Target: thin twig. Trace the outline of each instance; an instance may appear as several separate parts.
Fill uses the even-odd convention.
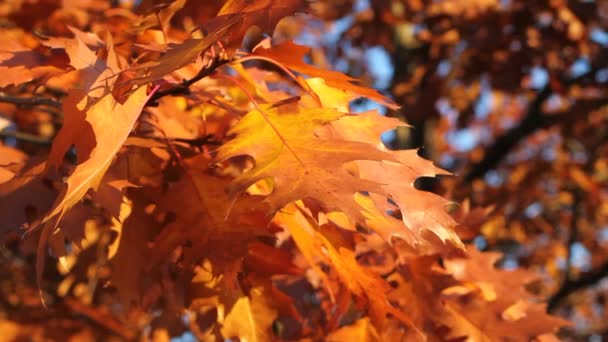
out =
[[[46,145],[50,145],[52,141],[49,139],[45,138],[35,135],[27,133],[16,131],[8,131],[4,130],[0,132],[0,138],[14,138],[21,141],[39,144]]]
[[[50,106],[56,108],[61,108],[61,103],[53,99],[45,97],[22,97],[9,95],[0,91],[0,102],[7,103],[11,103],[20,106],[39,106],[41,105],[46,106]]]
[[[296,77],[294,73],[277,61],[271,58],[255,55],[249,55],[240,58],[234,61],[234,63],[241,63],[245,62],[249,60],[259,60],[268,62],[276,66],[280,69],[296,82],[299,86],[311,96],[315,101],[321,108],[322,104],[320,98],[306,82]]]
[[[160,99],[166,96],[173,95],[186,95],[190,92],[189,87],[193,84],[210,75],[214,73],[220,67],[228,63],[230,61],[227,59],[214,58],[208,66],[200,70],[199,73],[192,78],[184,81],[180,84],[176,86],[156,92],[152,97],[148,100],[147,105],[155,104]]]

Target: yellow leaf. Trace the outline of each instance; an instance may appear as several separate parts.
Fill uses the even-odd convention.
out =
[[[327,342],[335,342],[352,341],[363,342],[380,341],[378,334],[368,317],[357,320],[354,324],[343,327],[333,332],[327,336]]]
[[[313,109],[302,109],[289,104],[278,108],[263,106],[247,114],[230,132],[236,137],[219,148],[217,157],[219,161],[242,155],[248,155],[254,157],[255,165],[252,169],[237,177],[230,189],[233,194],[241,193],[260,180],[270,177],[274,182],[274,190],[266,199],[273,212],[293,201],[310,198],[317,200],[328,211],[340,210],[354,218],[360,218],[360,208],[354,199],[354,193],[361,191],[368,191],[381,194],[384,192],[376,182],[361,179],[344,169],[344,164],[356,160],[390,160],[394,158],[388,153],[380,150],[369,144],[352,141],[322,139],[315,134],[316,129],[344,115],[336,110],[319,108]]]
[[[261,288],[255,288],[250,292],[251,297],[243,297],[239,298],[223,322],[221,330],[222,336],[227,339],[229,338],[238,337],[241,342],[262,342],[272,340],[272,336],[271,327],[277,315],[277,311],[269,307]]]

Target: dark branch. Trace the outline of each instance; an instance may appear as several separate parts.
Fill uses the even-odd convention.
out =
[[[542,105],[554,92],[550,82],[539,91],[534,99],[530,104],[526,114],[520,123],[501,136],[497,138],[493,145],[486,149],[483,159],[477,163],[473,165],[468,173],[464,178],[464,183],[469,183],[474,180],[482,177],[489,171],[495,168],[506,156],[514,147],[526,137],[539,129],[547,127],[559,121],[546,116],[542,113]],[[601,68],[594,66],[588,71],[576,77],[567,80],[563,82],[564,86],[568,87],[594,75]]]
[[[563,282],[559,289],[548,299],[548,310],[553,312],[560,302],[572,293],[587,287],[592,286],[608,275],[608,261],[596,270],[586,274],[576,279],[572,279],[571,274],[572,260],[571,249],[573,244],[578,240],[579,228],[577,224],[578,219],[583,216],[581,203],[584,195],[580,188],[576,188],[571,191],[573,195],[573,209],[570,225],[570,235],[566,245],[568,252]],[[597,155],[608,139],[608,129],[604,128],[597,131],[594,143],[589,150],[589,158],[584,166],[585,172],[591,173],[597,159],[592,157]]]
[[[147,105],[152,105],[156,104],[158,100],[166,96],[186,95],[190,92],[189,87],[193,84],[208,76],[212,75],[218,68],[228,63],[230,61],[227,59],[219,59],[217,58],[212,60],[211,64],[204,68],[199,71],[199,73],[192,78],[188,80],[184,80],[181,84],[173,87],[156,92],[148,101]]]
[[[559,303],[571,294],[585,288],[596,285],[599,281],[608,276],[608,261],[598,268],[581,276],[577,279],[565,282],[556,293],[549,298],[548,303],[548,311],[553,311]]]
[[[48,139],[31,134],[22,132],[14,131],[8,131],[0,131],[0,138],[14,138],[26,142],[45,145],[49,145],[53,142]]]
[[[53,99],[44,97],[20,97],[16,96],[8,95],[4,93],[0,93],[0,102],[7,103],[11,103],[20,106],[39,106],[41,105],[46,106],[50,106],[56,108],[61,108],[61,103]]]

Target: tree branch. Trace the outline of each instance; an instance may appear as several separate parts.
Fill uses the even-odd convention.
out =
[[[554,92],[549,81],[537,94],[529,106],[526,114],[519,124],[511,129],[503,135],[497,138],[493,144],[486,149],[483,159],[472,166],[470,170],[464,178],[463,183],[469,183],[476,179],[481,178],[489,171],[495,168],[517,144],[529,135],[539,129],[547,127],[557,122],[550,117],[544,115],[542,111],[542,105]],[[588,71],[576,77],[567,80],[563,82],[564,86],[568,87],[594,75],[602,67],[594,66]]]
[[[598,268],[579,277],[578,279],[566,281],[555,294],[550,297],[548,301],[548,311],[553,312],[559,303],[571,294],[580,290],[594,285],[604,278],[608,276],[608,261]]]
[[[9,95],[0,91],[0,102],[7,103],[11,103],[20,106],[40,106],[38,105],[50,106],[56,108],[61,108],[61,103],[53,99],[44,97],[21,97]]]
[[[94,307],[89,306],[77,300],[67,297],[63,298],[63,303],[68,309],[74,313],[82,315],[94,323],[107,330],[110,331],[126,340],[133,340],[136,336],[135,332],[121,323],[110,315]]]
[[[567,242],[568,253],[567,256],[563,282],[559,289],[548,299],[548,304],[547,308],[550,312],[554,310],[560,302],[571,294],[581,289],[594,285],[608,275],[608,262],[607,262],[594,271],[585,274],[577,279],[572,279],[571,274],[572,260],[571,249],[573,244],[578,240],[579,228],[577,224],[578,218],[582,216],[581,210],[583,194],[580,188],[576,188],[571,191],[573,195],[573,211],[570,226],[570,235]],[[589,151],[589,157],[584,166],[585,172],[591,172],[597,159],[592,157],[596,156],[608,138],[608,129],[605,128],[598,131],[592,147]]]
[[[149,100],[146,105],[152,105],[156,104],[158,100],[166,96],[171,95],[175,96],[178,95],[187,95],[189,92],[189,88],[191,85],[212,74],[220,67],[228,63],[229,61],[228,59],[224,59],[214,58],[208,66],[201,69],[197,75],[192,78],[188,80],[184,80],[181,84],[173,87],[156,92]]]
[[[26,142],[45,145],[49,145],[53,142],[51,140],[37,136],[32,134],[16,131],[10,131],[4,130],[0,132],[0,138],[14,138]]]

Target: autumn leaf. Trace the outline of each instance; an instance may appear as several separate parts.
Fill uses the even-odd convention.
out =
[[[327,341],[331,342],[352,341],[360,341],[365,342],[380,341],[380,337],[371,323],[368,318],[363,318],[358,320],[353,324],[343,327],[333,332],[327,336]]]
[[[304,58],[309,52],[311,48],[295,44],[289,41],[279,45],[268,48],[261,46],[254,51],[254,55],[271,59],[292,70],[309,76],[322,78],[328,86],[354,93],[373,100],[392,109],[397,109],[398,107],[393,101],[376,91],[357,84],[357,80],[342,73],[335,71],[320,69],[304,62]]]
[[[335,248],[328,239],[319,232],[317,224],[310,216],[303,213],[303,209],[296,205],[291,205],[278,212],[273,221],[288,232],[310,265],[318,274],[325,283],[324,285],[328,290],[333,299],[334,294],[329,286],[329,277],[321,271],[320,264],[332,265],[333,269],[349,291],[356,296],[369,299],[370,317],[376,328],[381,329],[387,320],[385,316],[389,313],[394,315],[406,325],[411,325],[412,323],[409,317],[392,307],[387,298],[386,294],[390,286],[379,277],[370,273],[357,263],[353,252],[345,248]]]
[[[298,12],[306,11],[308,0],[293,0],[279,1],[267,0],[257,1],[235,0],[227,0],[218,13],[216,18],[211,20],[206,24],[206,28],[213,31],[222,26],[227,22],[239,17],[239,24],[234,27],[229,34],[223,41],[228,47],[232,47],[240,45],[248,29],[253,26],[257,26],[265,33],[272,34],[279,21],[285,17],[292,15]]]
[[[86,111],[87,120],[91,125],[96,138],[97,145],[92,151],[88,159],[77,166],[67,180],[64,192],[55,203],[52,210],[44,217],[43,222],[48,220],[57,215],[62,215],[85,195],[89,188],[97,189],[101,179],[111,164],[114,158],[126,140],[142,110],[148,98],[145,87],[137,89],[123,104],[117,103],[112,94],[107,94]]]
[[[167,31],[170,27],[170,22],[176,12],[177,12],[183,8],[187,1],[188,0],[177,0],[169,4],[161,4],[162,7],[156,12],[147,14],[139,18],[134,25],[133,31],[138,32],[144,31],[156,25],[160,26],[163,31],[165,35],[167,35]]]
[[[362,161],[357,162],[362,178],[376,182],[380,180],[379,175],[400,181],[394,183],[390,182],[382,187],[395,202],[402,214],[402,220],[406,227],[414,233],[420,241],[425,240],[424,233],[429,231],[436,235],[442,242],[451,242],[454,246],[463,249],[463,245],[455,231],[456,223],[445,209],[450,202],[441,197],[431,193],[417,190],[414,186],[415,179],[422,176],[433,176],[442,171],[427,163],[417,156],[415,150],[408,151],[396,151],[395,153],[400,163],[389,162],[373,163]]]
[[[215,30],[211,32],[203,38],[190,38],[179,44],[170,44],[168,49],[158,60],[149,62],[131,67],[129,71],[145,70],[145,75],[134,78],[130,83],[139,85],[155,81],[161,79],[172,72],[184,67],[193,62],[204,52],[230,31],[230,28],[239,22],[239,18],[234,17],[225,22]]]
[[[267,234],[265,227],[268,222],[264,215],[266,207],[260,200],[259,196],[243,196],[236,201],[231,201],[229,196],[224,191],[229,183],[227,179],[199,172],[191,171],[190,175],[184,179],[170,186],[171,192],[159,200],[158,204],[160,209],[173,214],[177,216],[176,220],[156,237],[156,256],[150,259],[151,265],[159,262],[178,246],[188,243],[193,246],[184,249],[184,263],[195,263],[204,257],[214,261],[224,260],[227,265],[228,261],[242,259],[247,253],[247,243],[256,236],[262,236]],[[222,264],[218,262],[215,269],[221,270]],[[216,201],[221,198],[225,200]]]
[[[359,204],[366,208],[367,221],[370,227],[380,233],[389,244],[392,236],[400,237],[414,246],[418,245],[422,246],[431,244],[432,240],[424,235],[428,231],[433,233],[444,243],[448,241],[462,250],[464,246],[455,232],[456,223],[448,213],[446,207],[450,202],[434,194],[418,190],[414,187],[414,183],[418,177],[431,177],[447,173],[419,156],[416,150],[390,151],[397,161],[374,161],[364,160],[356,161],[361,178],[384,184],[380,186],[401,212],[402,220],[405,227],[394,223],[394,219],[381,212],[392,209],[378,199],[374,200],[358,197]],[[380,137],[383,132],[400,127],[404,125],[396,119],[384,117],[374,112],[367,112],[357,115],[346,115],[334,121],[321,131],[322,136],[337,139],[347,139],[372,144],[380,148],[385,149]],[[379,212],[372,206],[380,204]]]
[[[501,255],[497,253],[480,253],[473,248],[469,248],[469,258],[458,258],[445,261],[445,267],[456,279],[462,281],[465,288],[448,288],[443,291],[443,295],[447,300],[445,308],[453,317],[450,323],[452,329],[451,336],[468,336],[475,341],[518,340],[529,340],[541,334],[554,332],[560,327],[567,324],[564,320],[548,315],[544,304],[531,302],[532,296],[524,286],[537,278],[533,273],[522,270],[507,271],[497,269],[494,265]],[[486,314],[489,310],[493,314]]]
[[[13,339],[60,341],[133,340],[134,335],[158,341],[189,338],[204,341],[554,341],[560,338],[577,340],[601,333],[603,296],[595,285],[605,276],[606,153],[606,45],[603,40],[601,2],[550,1],[524,7],[523,0],[399,1],[224,0],[220,1],[140,0],[114,6],[107,1],[27,0],[0,4],[0,185],[0,294],[0,325]],[[550,312],[578,323],[571,326]],[[464,246],[472,242],[489,253]]]
[[[356,160],[371,160],[393,159],[390,155],[364,143],[321,139],[314,134],[315,130],[339,118],[345,114],[329,109],[302,109],[298,110],[263,106],[245,115],[230,131],[235,138],[219,148],[217,152],[217,160],[221,161],[241,155],[248,155],[254,158],[255,166],[235,179],[229,190],[236,194],[241,193],[260,180],[267,178],[273,179],[273,191],[266,199],[273,212],[293,201],[307,198],[319,201],[325,209],[343,211],[354,217],[360,217],[360,210],[353,197],[357,191],[370,191],[376,193],[383,193],[377,183],[360,179],[343,168],[344,164]]]
[[[0,214],[3,220],[0,231],[4,232],[17,231],[23,227],[31,227],[37,220],[41,219],[46,212],[51,209],[56,196],[51,187],[46,183],[42,177],[46,164],[43,162],[32,166],[26,166],[25,170],[8,181],[0,184]],[[37,196],[31,196],[34,192]]]
[[[62,103],[62,109],[64,113],[64,120],[63,125],[54,140],[49,157],[49,167],[56,167],[61,164],[66,153],[73,144],[76,150],[79,162],[86,160],[97,144],[95,135],[96,131],[92,127],[91,121],[87,119],[86,108],[110,91],[115,81],[114,77],[119,71],[118,65],[111,41],[108,47],[108,57],[106,61],[99,59],[95,53],[80,38],[81,34],[77,34],[75,38],[62,41],[63,46],[70,59],[70,64],[76,69],[77,77],[79,84],[72,88]]]
[[[32,49],[31,42],[27,40],[27,33],[17,30],[12,30],[12,32],[3,35],[0,39],[0,71],[3,76],[0,80],[0,88],[5,88],[12,85],[18,85],[33,81],[44,82],[49,78],[61,72],[57,65],[48,65],[49,62],[47,56],[39,51]]]
[[[276,311],[269,307],[266,298],[264,297],[263,290],[259,288],[253,288],[250,293],[250,297],[243,297],[239,298],[230,311],[222,324],[221,332],[223,337],[227,339],[237,337],[242,341],[246,341],[259,342],[272,340],[272,334],[271,327],[273,322],[276,317]]]

